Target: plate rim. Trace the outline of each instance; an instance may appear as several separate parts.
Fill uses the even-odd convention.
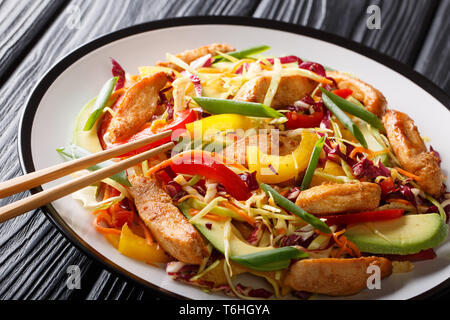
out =
[[[35,171],[31,150],[31,133],[35,114],[42,99],[48,89],[57,78],[61,74],[74,63],[87,54],[99,48],[112,42],[145,32],[174,27],[200,25],[224,25],[247,26],[287,32],[312,38],[336,45],[365,56],[399,73],[408,79],[419,85],[429,94],[450,110],[450,96],[442,89],[436,85],[430,80],[407,65],[397,60],[364,45],[346,38],[320,30],[285,22],[242,16],[193,16],[164,19],[151,21],[127,27],[98,37],[85,44],[79,46],[65,55],[52,65],[49,69],[37,82],[27,99],[19,120],[17,144],[21,169],[24,174]],[[137,276],[108,259],[88,244],[72,230],[70,226],[64,221],[51,203],[41,208],[46,216],[58,230],[79,250],[95,261],[101,263],[103,267],[112,273],[118,274],[133,282],[158,293],[166,298],[191,299],[187,297],[180,295],[158,286]],[[432,298],[442,294],[444,290],[450,288],[450,277],[436,286],[411,298],[412,299],[423,299]],[[43,190],[41,186],[29,190],[34,194]]]

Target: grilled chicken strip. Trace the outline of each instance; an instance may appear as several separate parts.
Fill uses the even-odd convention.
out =
[[[352,77],[347,74],[341,72],[335,71],[327,71],[327,76],[333,78],[336,82],[339,89],[351,89],[353,92],[352,96],[363,103],[369,111],[381,118],[384,114],[387,107],[387,103],[386,99],[382,93],[372,86],[364,82],[359,79]]]
[[[208,54],[215,56],[217,53],[217,51],[224,53],[235,51],[235,48],[227,44],[215,43],[208,45],[204,46],[194,49],[185,51],[176,55],[176,57],[189,64],[195,60],[199,58]],[[173,64],[169,62],[157,62],[157,66],[169,67],[177,71],[182,71],[183,69],[178,66]]]
[[[388,277],[392,272],[392,263],[388,259],[381,257],[360,257],[362,258],[343,259],[331,258],[307,259],[296,262],[292,265],[285,279],[285,284],[295,290],[317,293],[333,296],[346,296],[355,294],[366,288],[368,277],[372,275],[373,271],[368,271],[368,267],[376,265],[380,268],[380,278]]]
[[[404,169],[418,176],[420,179],[417,183],[425,192],[435,197],[439,197],[444,190],[441,170],[439,166],[438,160],[432,153],[428,151],[423,140],[420,135],[418,130],[413,121],[409,116],[401,112],[393,110],[388,110],[383,119],[383,123],[386,129],[388,139],[397,158]]]
[[[313,187],[309,189],[302,191],[297,198],[296,204],[305,210],[309,213],[320,216],[321,215],[367,211],[376,209],[379,205],[381,194],[381,190],[378,184],[366,182],[359,182],[357,183],[331,184],[325,184]]]
[[[317,85],[317,82],[299,75],[288,75],[281,78],[281,79],[276,93],[271,104],[271,107],[276,108],[287,106],[303,98],[307,95],[311,94]],[[271,76],[261,76],[250,80],[241,87],[234,98],[234,100],[259,103],[263,103],[265,96],[270,85],[271,80]]]
[[[247,165],[246,160],[246,149],[250,146],[258,146],[263,153],[270,154],[274,154],[282,156],[293,152],[299,144],[301,140],[301,136],[292,137],[288,137],[281,135],[277,136],[269,134],[267,135],[255,135],[242,138],[223,149],[219,154],[224,156],[228,159],[243,165]],[[274,148],[278,148],[278,150],[273,150]]]
[[[147,76],[127,90],[124,97],[115,114],[112,118],[108,129],[108,133],[110,138],[113,143],[121,141],[128,138],[141,129],[144,124],[150,121],[156,110],[159,99],[159,91],[164,88],[169,79],[168,75],[163,72],[159,72],[148,77]]]
[[[195,228],[191,225],[180,211],[173,203],[169,195],[165,192],[160,184],[156,179],[140,176],[130,177],[131,186],[130,191],[135,201],[139,215],[151,232],[161,247],[168,253],[179,261],[190,264],[201,264],[208,251],[204,243],[203,239]]]

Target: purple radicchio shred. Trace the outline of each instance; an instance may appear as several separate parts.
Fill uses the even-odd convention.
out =
[[[319,112],[323,110],[323,103],[322,101],[316,102],[313,100],[311,96],[308,95],[303,98],[299,101],[307,105],[312,106],[315,112]],[[305,114],[309,114],[310,113],[310,109],[309,107],[293,104],[289,106],[286,108],[290,111],[301,112]]]
[[[253,230],[250,234],[247,239],[246,239],[249,244],[253,245],[257,245],[259,242],[263,234],[264,230],[264,225],[261,221],[257,221]]]
[[[369,179],[373,179],[379,176],[383,176],[388,177],[390,176],[390,172],[380,161],[377,167],[371,160],[370,160],[366,157],[360,161],[352,166],[353,172],[357,179],[360,179],[364,177]]]
[[[278,173],[272,165],[273,164],[269,164],[268,166],[271,171],[276,175],[278,175]]]
[[[111,58],[112,64],[112,73],[113,77],[118,77],[118,80],[114,89],[114,90],[118,90],[123,88],[125,85],[126,77],[124,69],[121,66],[115,59]]]
[[[348,165],[353,166],[357,164],[357,162],[353,159],[348,156],[348,155],[341,152],[339,145],[337,145],[333,148],[332,149],[329,141],[328,138],[325,142],[323,149],[326,154],[328,159],[332,161],[338,162],[341,161],[337,158],[340,158],[344,160]]]
[[[190,66],[195,69],[201,68],[204,67],[209,67],[211,66],[214,59],[213,59],[211,54],[207,54],[207,55],[201,57],[191,62]]]
[[[245,71],[248,71],[249,65],[248,63],[243,63],[235,72],[235,74],[242,74],[245,68]]]
[[[285,237],[282,242],[282,246],[293,246],[297,245],[306,248],[311,244],[311,242],[319,235],[315,233],[311,235],[305,236],[305,234],[301,232],[295,233],[297,232],[295,232],[290,235]]]
[[[434,155],[438,162],[439,166],[441,165],[441,157],[439,153],[435,150],[434,150],[432,146],[430,146],[430,152]]]
[[[202,89],[201,82],[198,76],[196,75],[190,75],[190,77],[189,77],[194,86],[194,90],[195,90],[197,96],[201,96],[202,94]]]
[[[259,298],[268,299],[274,294],[264,288],[254,289],[245,286],[240,283],[239,282],[236,286],[236,290],[241,294],[245,296]]]
[[[175,272],[168,272],[168,275],[172,276],[175,280],[188,281],[194,276],[197,274],[198,270],[198,266],[196,265],[184,265],[179,271]]]
[[[207,195],[206,194],[206,190],[205,187],[200,185],[198,183],[193,186],[191,187],[198,191],[199,194],[203,196]]]
[[[288,56],[280,57],[279,59],[281,64],[285,64],[290,63],[297,62],[298,64],[299,65],[303,63],[303,60],[296,56],[292,55]],[[272,64],[274,64],[274,59],[272,58],[266,59]]]
[[[211,230],[212,228],[212,223],[206,223],[205,225],[208,230]]]
[[[292,291],[292,295],[300,299],[305,300],[309,299],[312,295],[313,294],[305,291]]]
[[[257,190],[259,187],[256,177],[256,171],[255,171],[251,173],[245,173],[239,174],[239,176],[247,185],[250,191]]]
[[[301,63],[299,66],[299,68],[308,70],[317,74],[323,77],[326,77],[326,72],[323,66],[320,64],[313,62],[306,61],[306,62]]]
[[[320,128],[325,129],[331,129],[331,114],[329,110],[327,109],[325,109],[323,118],[320,124]]]
[[[170,181],[166,186],[166,190],[173,200],[176,201],[183,197],[186,193],[179,184],[174,181]]]
[[[302,190],[298,187],[293,187],[295,188],[290,189],[288,193],[287,193],[285,197],[292,202],[296,203],[295,202],[296,200],[301,191]]]
[[[410,186],[406,185],[400,185],[398,189],[399,189],[398,191],[402,194],[404,199],[408,200],[410,202],[415,206],[417,205],[415,196],[414,195],[412,191]]]

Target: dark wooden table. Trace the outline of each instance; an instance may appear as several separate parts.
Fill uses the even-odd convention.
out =
[[[450,0],[205,0],[37,0],[0,0],[0,175],[4,181],[21,174],[17,145],[17,130],[20,114],[28,96],[40,77],[60,58],[82,44],[107,33],[139,23],[171,17],[202,15],[234,15],[273,19],[316,28],[354,40],[388,55],[408,65],[424,75],[446,91],[450,91],[450,19]],[[101,264],[90,259],[78,250],[61,235],[39,209],[0,225],[0,299],[164,299],[160,295],[105,270]],[[81,290],[69,290],[66,285],[67,269],[71,265],[78,265],[82,272]],[[370,4],[377,4],[381,9],[381,29],[369,30],[365,24],[369,15],[366,11]],[[28,195],[20,194],[0,201],[1,206]],[[79,28],[70,28],[77,23],[77,17],[81,18]],[[444,293],[445,297],[450,298],[450,293]]]

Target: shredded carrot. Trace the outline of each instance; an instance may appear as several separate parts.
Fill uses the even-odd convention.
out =
[[[396,202],[401,203],[409,206],[413,206],[413,204],[409,201],[404,199],[392,198],[394,199],[389,199],[385,201],[389,203]]]
[[[287,233],[286,232],[286,229],[284,228],[279,228],[281,229],[277,229],[276,231],[278,235],[283,234]]]
[[[389,152],[389,150],[387,149],[385,149],[380,151],[374,152],[373,152],[367,156],[369,157],[367,158],[371,159],[379,155],[384,154]]]
[[[122,231],[114,228],[106,227],[101,226],[100,224],[103,220],[107,225],[111,225],[111,220],[110,216],[106,213],[106,210],[101,210],[97,215],[93,222],[95,229],[99,232],[103,234],[115,234],[120,235]]]
[[[152,246],[154,242],[150,232],[147,227],[143,222],[142,220],[137,217],[136,217],[139,225],[142,229],[144,233],[145,238],[148,245]]]
[[[344,234],[346,230],[342,229],[341,231],[337,232],[332,235],[335,242],[340,248],[338,252],[336,253],[335,257],[340,257],[342,253],[346,252],[347,253],[352,256],[360,257],[362,255],[361,254],[358,248],[350,241],[342,234]]]
[[[219,204],[231,210],[237,214],[241,217],[252,226],[255,226],[255,222],[256,222],[254,218],[248,215],[242,210],[238,208],[229,202],[223,201]]]
[[[205,67],[203,67],[196,70],[200,73],[221,73],[225,71],[223,69],[215,68]]]
[[[402,174],[408,177],[417,181],[420,181],[421,179],[420,177],[405,170],[398,167],[393,168],[395,169]]]
[[[203,216],[203,217],[207,219],[220,222],[220,221],[224,221],[228,219],[228,218],[217,215],[210,213],[208,213]],[[200,212],[201,211],[196,209],[190,208],[189,210],[189,214],[192,216],[194,216]]]
[[[290,191],[287,189],[285,190],[284,190],[278,193],[280,193],[280,195],[284,196]]]
[[[356,155],[359,153],[366,153],[367,155],[371,155],[373,152],[368,149],[367,149],[363,147],[356,147],[351,151],[350,156],[350,158],[355,159]]]

